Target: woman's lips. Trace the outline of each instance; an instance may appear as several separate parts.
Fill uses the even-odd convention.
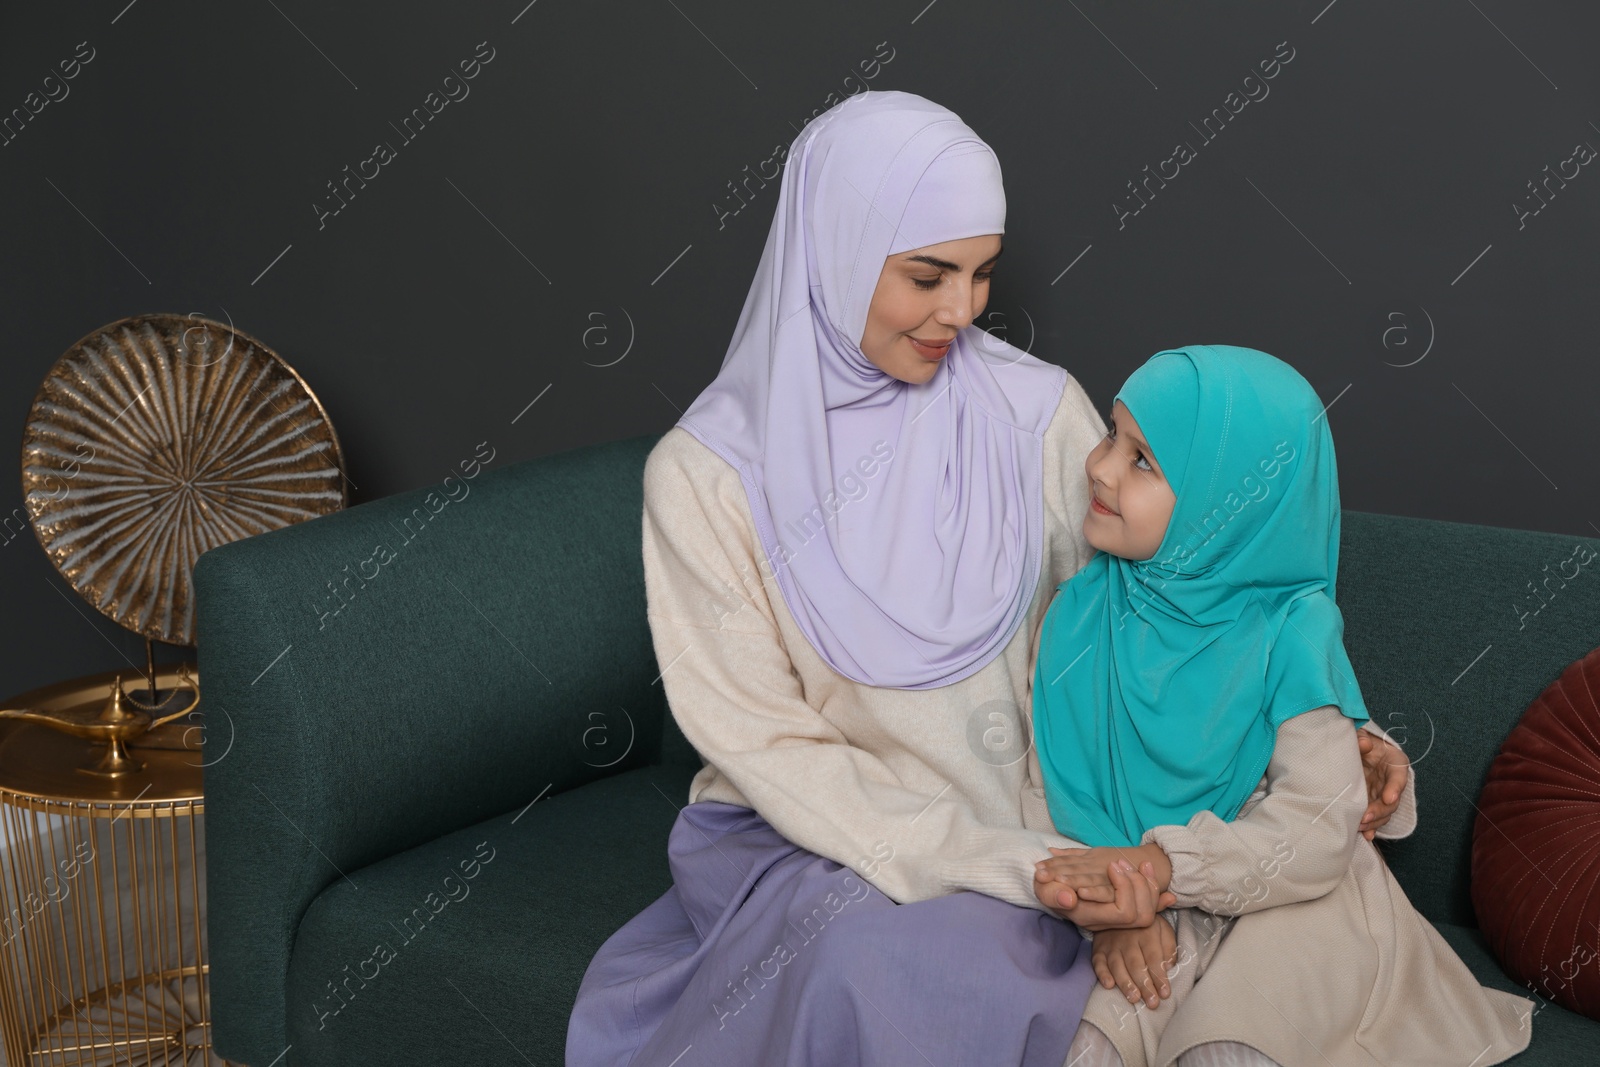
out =
[[[947,354],[954,339],[949,339],[937,346],[925,343],[908,335],[908,338],[920,355],[929,360],[937,360],[942,358]]]
[[[1091,496],[1091,509],[1102,514],[1116,516],[1118,513],[1111,510],[1102,504],[1097,497]]]

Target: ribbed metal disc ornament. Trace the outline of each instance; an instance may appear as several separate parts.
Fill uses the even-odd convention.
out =
[[[152,314],[127,318],[96,330],[71,347],[46,375],[27,420],[22,453],[23,497],[37,535],[52,562],[83,597],[118,624],[152,639],[180,645],[195,645],[191,570],[198,556],[213,547],[342,509],[347,501],[339,441],[320,403],[297,373],[268,348],[236,328],[194,315]]]

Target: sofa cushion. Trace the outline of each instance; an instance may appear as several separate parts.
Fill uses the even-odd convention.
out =
[[[624,772],[551,797],[349,874],[315,899],[298,930],[288,976],[291,1052],[284,1062],[410,1063],[447,1033],[458,1063],[563,1063],[567,1020],[583,973],[604,939],[671,886],[664,843],[693,775],[689,768],[653,766]],[[1600,1041],[1600,1024],[1539,1000],[1532,1046],[1515,1063],[1529,1067],[1580,1062]],[[1441,933],[1483,984],[1522,995],[1529,993],[1503,974],[1476,928],[1438,924]]]
[[[1536,698],[1502,744],[1480,798],[1473,837],[1471,894],[1480,929],[1509,974],[1558,1004],[1600,1020],[1600,970],[1595,932],[1600,929],[1600,804],[1596,791],[1600,770],[1600,648],[1572,664]]]
[[[298,930],[288,966],[289,1063],[413,1063],[422,1049],[437,1049],[446,1033],[455,1063],[563,1063],[567,1022],[583,972],[605,939],[672,885],[664,845],[695,770],[679,765],[636,768],[557,794],[342,876],[312,902]]]
[[[1491,954],[1481,932],[1476,928],[1436,922],[1435,928],[1469,968],[1482,985],[1533,999],[1536,1006],[1531,1021],[1533,1030],[1530,1048],[1510,1061],[1518,1067],[1564,1067],[1573,1064],[1594,1062],[1595,1049],[1600,1046],[1600,1023],[1577,1014],[1548,1001],[1507,977]]]

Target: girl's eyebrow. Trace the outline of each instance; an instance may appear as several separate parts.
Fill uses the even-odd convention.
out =
[[[1154,455],[1147,442],[1131,430],[1124,431],[1119,429],[1118,433],[1119,437],[1125,437],[1141,452],[1154,463]],[[1113,408],[1108,414],[1107,420],[1108,424],[1115,428],[1116,422]]]

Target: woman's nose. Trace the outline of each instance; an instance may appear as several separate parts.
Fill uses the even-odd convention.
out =
[[[973,307],[972,288],[970,281],[953,279],[947,284],[944,296],[936,316],[942,324],[960,329],[970,325],[973,319],[972,311]]]

